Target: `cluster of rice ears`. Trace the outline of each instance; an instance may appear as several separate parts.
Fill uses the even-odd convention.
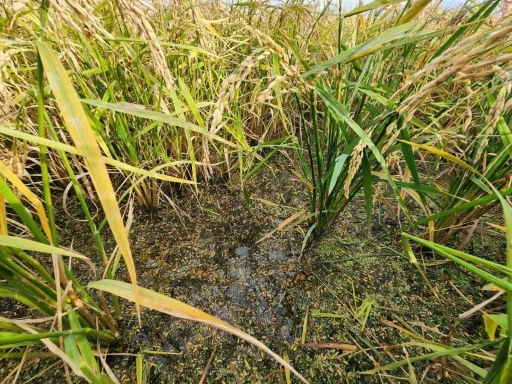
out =
[[[132,184],[139,203],[153,207],[172,192],[172,182],[193,184],[217,174],[246,173],[262,160],[260,153],[264,148],[281,142],[291,134],[290,113],[285,109],[292,99],[293,83],[281,70],[281,54],[287,55],[272,37],[257,27],[274,25],[277,31],[300,25],[312,26],[307,6],[288,15],[287,9],[262,13],[257,4],[228,10],[208,3],[188,2],[166,6],[157,2],[149,3],[83,1],[78,3],[67,1],[50,1],[46,32],[53,49],[58,53],[86,107],[86,113],[104,156],[145,170],[158,172],[168,177],[159,179],[134,177],[131,169],[121,170],[118,185],[127,180]],[[36,76],[34,64],[36,59],[35,35],[39,22],[37,2],[30,2],[22,7],[4,7],[1,28],[5,38],[2,42],[3,81],[2,98],[2,116],[10,116],[3,128],[34,134],[38,131],[33,86]],[[33,168],[31,149],[19,138],[10,145],[17,172]],[[49,150],[51,181],[68,184],[69,178],[58,153]],[[54,139],[68,144],[70,139],[63,129],[58,115],[50,113],[46,120],[55,127]],[[77,161],[73,163],[77,174],[83,174]],[[304,23],[298,21],[304,15]]]

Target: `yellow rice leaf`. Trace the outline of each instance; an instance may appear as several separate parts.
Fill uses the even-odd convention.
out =
[[[79,151],[74,147],[70,145],[34,135],[4,126],[0,126],[0,134],[25,140],[37,144],[76,155],[80,155]],[[187,184],[195,184],[194,181],[184,179],[166,175],[156,172],[155,169],[147,170],[135,167],[109,157],[103,156],[105,164],[130,172],[138,174],[143,176],[150,177],[166,181]],[[186,161],[174,161],[159,166],[158,168],[161,169],[165,167],[175,166],[187,163]],[[202,165],[202,163],[197,162],[197,164]]]
[[[6,235],[8,234],[7,225],[7,218],[5,201],[4,197],[0,194],[0,235]]]
[[[399,24],[404,24],[411,21],[432,1],[430,0],[419,0],[401,17],[398,23]]]
[[[63,66],[57,56],[45,42],[37,42],[38,50],[49,82],[63,119],[76,148],[83,157],[112,232],[126,263],[127,269],[132,283],[137,312],[140,321],[140,311],[137,290],[137,276],[128,238],[125,231],[122,217],[103,157],[80,100]]]
[[[0,163],[0,174],[4,175],[6,179],[10,181],[13,186],[26,197],[29,202],[34,206],[38,214],[40,221],[42,227],[48,239],[49,239],[52,244],[53,242],[52,236],[45,210],[44,205],[40,199],[27,187],[25,185],[1,160]],[[2,225],[0,222],[0,229]]]
[[[503,291],[503,289],[492,283],[489,283],[482,287],[482,290],[498,292],[501,291]],[[506,281],[507,279],[505,276],[502,280]]]
[[[491,317],[484,315],[483,318],[486,331],[490,340],[494,340],[496,332],[498,325]]]
[[[20,237],[16,236],[0,235],[0,244],[3,246],[21,249],[40,253],[55,254],[77,258],[90,263],[90,259],[85,256],[75,252],[67,250],[61,247],[57,247]]]
[[[286,384],[291,384],[291,374],[289,369],[285,367],[285,374]],[[290,360],[288,355],[285,351],[283,358],[284,357],[285,362],[289,364],[290,362]]]
[[[416,147],[426,150],[434,154],[442,157],[463,167],[474,173],[479,176],[482,176],[477,170],[462,160],[440,149],[422,144],[411,142],[404,140],[398,140],[410,145]]]
[[[366,26],[365,20],[363,15],[359,15],[359,24],[364,37],[367,39],[368,39],[367,31]]]
[[[499,225],[491,223],[487,223],[487,224],[496,229],[500,230],[504,232],[506,232],[506,227],[504,226]]]
[[[211,21],[204,18],[204,16],[200,10],[196,7],[194,10],[197,18],[199,22],[199,24],[203,25],[208,31],[214,35],[219,38],[222,38],[211,24],[213,23]]]

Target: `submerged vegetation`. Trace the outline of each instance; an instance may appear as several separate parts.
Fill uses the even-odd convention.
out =
[[[510,383],[512,378],[512,174],[512,12],[506,0],[469,1],[452,10],[435,1],[378,0],[349,10],[337,3],[251,1],[234,3],[191,1],[6,0],[0,8],[0,360],[10,369],[6,379],[15,383],[28,359],[60,358],[66,382],[119,383],[107,348],[125,335],[121,319],[128,318],[126,300],[133,302],[139,328],[144,326],[143,307],[224,330],[262,349],[285,368],[275,376],[243,375],[245,382],[328,382],[346,356],[358,352],[357,374],[378,376],[383,381],[447,380],[461,382]],[[420,334],[408,322],[381,321],[411,340],[376,346],[373,314],[379,300],[357,297],[354,282],[365,280],[356,273],[350,278],[354,305],[341,306],[355,317],[361,336],[351,336],[354,344],[306,342],[309,318],[345,319],[345,314],[327,313],[307,306],[301,324],[302,334],[290,350],[276,353],[256,338],[227,323],[225,314],[215,317],[139,282],[141,259],[132,250],[129,236],[136,212],[164,209],[181,220],[183,215],[204,217],[180,208],[180,196],[198,195],[219,182],[235,184],[251,227],[259,224],[256,205],[264,204],[291,212],[253,244],[296,230],[302,239],[286,253],[275,247],[267,250],[271,262],[292,262],[307,275],[315,264],[338,269],[341,258],[315,258],[327,236],[338,239],[328,252],[338,254],[359,235],[347,240],[335,234],[347,233],[351,206],[364,215],[366,230],[396,241],[391,253],[411,262],[408,272],[436,302],[443,324],[424,324]],[[308,199],[307,208],[288,191],[281,196],[254,196],[261,171],[275,168],[278,161],[292,168],[284,177],[296,178]],[[88,226],[90,257],[73,249],[73,234],[61,229],[62,214],[68,221],[79,215]],[[458,289],[451,281],[433,277],[430,268],[442,268],[446,264],[469,272],[481,285]],[[336,354],[311,363],[290,360],[289,353],[298,347],[336,350]],[[441,293],[448,284],[473,307],[456,317]],[[145,350],[135,351],[135,383],[151,382]],[[459,338],[458,325],[480,312],[478,327],[489,336],[484,340],[476,331]],[[490,254],[473,245],[492,231],[500,241]],[[220,201],[206,207],[197,203],[195,211],[223,217]],[[478,304],[468,297],[482,287],[495,295]],[[216,350],[204,367],[200,382],[205,382]],[[236,248],[237,257],[249,257],[248,245]],[[379,228],[383,212],[394,228]],[[179,234],[167,242],[183,240]]]

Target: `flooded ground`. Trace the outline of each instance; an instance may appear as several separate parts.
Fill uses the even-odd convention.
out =
[[[240,328],[264,342],[277,353],[289,356],[292,364],[312,383],[334,383],[399,382],[410,375],[408,366],[385,375],[370,376],[357,373],[374,368],[375,362],[388,363],[404,358],[402,347],[386,354],[382,347],[412,340],[397,327],[419,333],[429,340],[443,342],[448,331],[447,323],[439,304],[415,268],[402,253],[397,232],[396,212],[381,211],[369,228],[366,223],[363,201],[354,201],[332,229],[298,260],[305,227],[276,232],[264,238],[285,220],[306,207],[307,199],[303,187],[286,165],[264,169],[251,183],[252,213],[247,209],[237,181],[219,181],[202,188],[197,198],[190,192],[174,200],[183,212],[179,213],[167,205],[151,213],[137,208],[130,235],[140,285],[195,306]],[[109,346],[109,352],[135,354],[143,350],[152,383],[198,383],[205,374],[205,383],[285,383],[284,372],[277,363],[252,346],[232,336],[208,327],[147,310],[143,311],[142,328],[138,328],[132,306],[123,301],[124,317],[119,321],[122,335],[118,344]],[[479,289],[484,283],[455,265],[449,263],[428,267],[427,275],[449,314],[454,317],[480,302],[490,296]],[[98,262],[93,243],[85,225],[62,217],[60,224],[64,241]],[[477,314],[458,325],[452,345],[464,345],[464,340],[485,341],[481,316]],[[122,382],[135,383],[135,357],[111,355],[107,361]],[[424,383],[440,382],[432,361],[415,364],[418,377],[429,367]],[[408,348],[409,356],[427,353],[424,349]],[[119,268],[117,278],[127,279],[126,269]],[[306,314],[305,347],[301,342]],[[106,239],[107,248],[113,249],[113,239]],[[495,252],[490,247],[481,252]],[[455,383],[458,379],[449,373]]]

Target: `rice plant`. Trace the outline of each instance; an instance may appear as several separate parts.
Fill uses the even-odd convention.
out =
[[[418,4],[407,11],[395,25],[380,24],[384,30],[376,37],[365,40],[350,48],[343,45],[341,35],[346,32],[345,19],[380,4],[360,7],[345,15],[340,14],[338,55],[322,63],[314,65],[299,57],[305,71],[303,77],[307,79],[314,75],[323,74],[313,81],[316,89],[297,101],[300,105],[303,139],[298,149],[303,174],[310,195],[312,220],[311,233],[320,234],[331,224],[360,190],[364,190],[365,206],[370,221],[373,203],[372,184],[376,178],[385,181],[390,187],[407,217],[407,208],[403,201],[406,192],[412,196],[430,217],[421,220],[421,224],[432,220],[426,198],[439,194],[448,196],[440,211],[446,212],[480,196],[471,193],[481,190],[466,175],[453,178],[451,189],[446,191],[421,180],[414,152],[403,140],[422,143],[443,138],[443,142],[452,145],[462,137],[466,141],[458,147],[466,157],[474,150],[473,160],[487,169],[489,178],[500,189],[511,164],[506,155],[507,145],[496,133],[499,129],[505,132],[509,117],[501,115],[509,93],[508,75],[499,72],[507,67],[505,50],[509,43],[509,26],[505,24],[489,29],[482,24],[499,2],[481,3],[470,18],[472,28],[449,20],[447,24],[429,28],[431,22],[439,23],[438,18],[426,19],[423,25],[407,22],[421,12],[428,17],[429,13]],[[460,226],[488,210],[489,206],[482,207],[465,217],[452,213],[444,221],[438,220],[434,225],[439,241],[443,229]],[[453,92],[461,82],[472,82],[468,79],[474,79],[474,86],[466,85],[467,97],[461,99],[458,95],[447,101],[445,92]],[[354,36],[367,36],[364,23],[356,23],[353,30]],[[390,168],[402,159],[406,170],[392,176]],[[484,50],[490,57],[487,62],[474,62]],[[462,121],[456,113],[463,110],[470,114]],[[489,86],[489,81],[503,83],[505,88]],[[483,160],[487,149],[492,153],[492,160]],[[419,86],[418,80],[425,77],[426,82]],[[436,128],[448,124],[449,130]],[[470,112],[479,107],[478,115]],[[482,70],[494,64],[493,70]],[[453,235],[451,230],[444,238]],[[457,126],[463,133],[457,133]]]
[[[212,9],[200,4],[180,13],[160,4],[122,2],[102,4],[91,1],[78,6],[72,1],[50,2],[46,34],[52,37],[53,48],[62,53],[63,63],[73,71],[71,76],[83,101],[94,107],[87,113],[105,156],[141,169],[150,170],[158,166],[161,174],[194,182],[211,178],[215,174],[230,174],[238,168],[242,176],[260,160],[261,144],[279,137],[290,129],[284,106],[286,98],[280,87],[283,77],[280,72],[279,55],[269,47],[271,39],[236,12],[227,19],[224,8]],[[6,86],[2,95],[5,112],[22,104],[17,119],[17,128],[23,132],[36,133],[37,125],[32,110],[34,100],[26,97],[34,78],[31,66],[36,57],[32,32],[38,28],[37,6],[36,2],[4,8],[3,27],[7,40],[2,43],[5,54],[3,60],[10,69],[4,73]],[[134,187],[135,195],[140,204],[156,208],[163,197],[172,195],[173,187],[165,180],[145,179],[125,174]],[[55,181],[68,183],[68,177],[58,155],[50,151],[50,171]],[[70,139],[57,128],[55,135],[66,142]],[[178,26],[170,31],[167,27],[168,23]],[[219,17],[223,22],[209,23]],[[59,125],[50,114],[53,125]],[[178,124],[186,119],[188,125]]]

